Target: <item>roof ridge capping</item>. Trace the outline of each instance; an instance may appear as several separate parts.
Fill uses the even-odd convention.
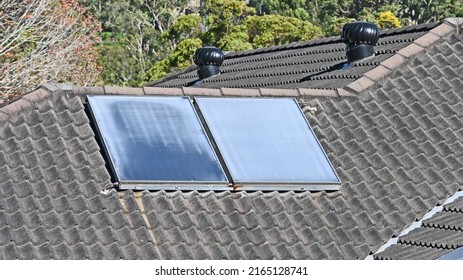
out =
[[[454,26],[456,29],[457,34],[462,34],[463,32],[463,17],[455,17],[453,18],[446,18],[444,21]]]
[[[30,91],[20,95],[13,99],[7,102],[0,105],[0,123],[11,121],[21,114],[36,107],[33,105],[41,101],[46,99],[52,94],[56,92],[72,92],[74,88],[73,84],[69,83],[45,83]]]
[[[378,66],[363,74],[360,78],[345,86],[336,90],[340,96],[350,96],[358,94],[371,87],[379,80],[390,74],[396,69],[406,63],[407,63],[410,58],[417,55],[422,52],[428,47],[438,41],[443,37],[454,31],[461,33],[463,22],[463,18],[447,18],[438,25],[430,30],[425,34],[415,40],[409,45],[400,50],[391,57],[380,63]]]
[[[146,86],[142,87],[128,87],[108,86],[98,87],[74,86],[74,93],[82,95],[144,95],[149,96],[153,95],[162,96],[193,96],[236,97],[282,97],[295,98],[307,96],[340,97],[336,89],[323,89],[301,88],[288,89],[284,88],[226,88],[228,87],[216,88],[188,87],[175,87],[171,88]]]

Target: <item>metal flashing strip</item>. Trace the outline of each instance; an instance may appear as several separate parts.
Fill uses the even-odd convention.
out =
[[[331,183],[333,184],[310,182],[293,183],[287,184],[283,184],[280,182],[275,183],[241,183],[232,185],[233,190],[238,190],[261,191],[314,191],[312,192],[319,191],[336,191],[340,189],[339,183]]]
[[[231,190],[230,184],[226,183],[208,182],[187,182],[189,181],[181,182],[156,182],[150,181],[142,182],[121,181],[118,187],[122,190],[132,189],[133,190],[143,190],[160,191],[158,190],[174,191],[178,190],[185,191],[193,190],[202,191],[208,191],[212,190],[217,191]]]
[[[426,220],[432,217],[436,214],[443,211],[445,205],[449,204],[453,202],[457,199],[463,197],[463,191],[458,191],[453,195],[446,199],[444,203],[440,205],[436,206],[430,211],[423,216],[420,220],[413,222],[410,226],[405,229],[396,237],[392,238],[384,244],[374,253],[367,256],[364,260],[374,260],[373,255],[380,253],[384,251],[388,248],[398,243],[399,238],[407,234],[413,230],[418,228],[422,226],[424,220]]]

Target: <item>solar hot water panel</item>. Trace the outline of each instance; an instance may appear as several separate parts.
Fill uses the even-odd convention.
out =
[[[229,182],[222,168],[189,98],[185,97],[129,96],[87,96],[89,108],[116,179],[122,189],[229,189]]]

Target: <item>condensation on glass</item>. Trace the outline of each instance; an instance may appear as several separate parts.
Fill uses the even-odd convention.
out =
[[[106,96],[87,96],[89,109],[94,120],[103,146],[105,150],[114,174],[122,189],[229,189],[229,182],[216,155],[194,108],[191,101],[188,97]]]
[[[283,190],[287,189],[296,190],[337,190],[340,186],[340,180],[295,99],[233,98],[203,98],[197,97],[195,101],[218,149],[233,182],[235,188],[266,190]]]

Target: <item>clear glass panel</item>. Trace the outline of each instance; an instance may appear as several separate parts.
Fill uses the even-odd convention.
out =
[[[189,98],[185,97],[144,97],[122,96],[88,96],[88,102],[105,147],[110,157],[112,166],[120,182],[134,181],[139,182],[177,182],[181,183],[204,182],[221,182],[228,185],[228,181],[196,114]]]
[[[305,183],[340,184],[337,176],[297,103],[294,99],[213,98],[195,98],[198,106],[217,144],[219,150],[228,168],[234,183],[273,183],[280,184]]]

